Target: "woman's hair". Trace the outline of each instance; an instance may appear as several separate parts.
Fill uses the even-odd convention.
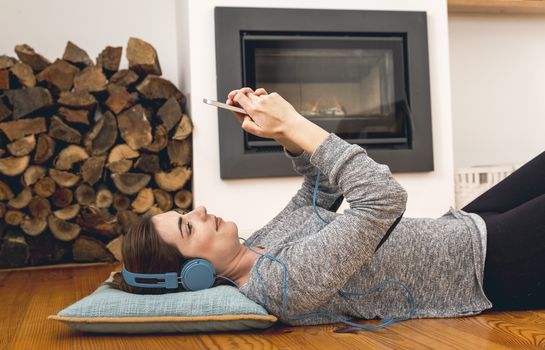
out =
[[[135,273],[159,273],[176,272],[179,274],[181,266],[185,259],[178,249],[178,248],[163,241],[157,233],[154,225],[152,221],[152,216],[142,218],[139,222],[134,223],[128,228],[127,232],[123,237],[121,249],[123,264],[128,271]],[[121,272],[118,272],[113,275],[113,281],[107,283],[109,286],[126,292],[140,294],[164,294],[170,292],[175,292],[184,291],[180,284],[177,289],[153,288],[136,287],[128,285],[123,278]]]

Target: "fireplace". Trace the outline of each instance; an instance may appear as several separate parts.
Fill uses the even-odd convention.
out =
[[[333,132],[347,141],[364,147],[375,161],[388,165],[393,172],[433,171],[433,163],[426,16],[424,12],[319,10],[216,7],[215,11],[218,99],[224,100],[230,90],[244,86],[255,88],[263,87],[269,92],[277,92],[292,104],[298,112],[326,130]],[[221,178],[242,178],[296,175],[289,160],[282,154],[282,147],[272,139],[261,138],[244,132],[228,111],[219,110],[219,123]]]

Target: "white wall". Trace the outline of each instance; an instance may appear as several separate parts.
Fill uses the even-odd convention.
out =
[[[166,79],[176,81],[178,74],[175,0],[118,0],[114,1],[102,0],[85,1],[55,0],[42,1],[30,0],[11,1],[3,0],[0,7],[0,54],[17,57],[14,51],[15,45],[26,43],[53,62],[57,58],[62,58],[67,41],[71,41],[86,51],[93,60],[107,46],[123,46],[123,54],[120,68],[127,68],[126,48],[129,37],[136,37],[151,43],[157,50],[163,74]]]
[[[393,174],[409,193],[408,207],[405,215],[415,217],[435,217],[444,214],[454,202],[452,138],[448,41],[448,30],[446,0],[425,0],[415,1],[393,0],[351,0],[325,1],[283,0],[264,2],[241,0],[209,0],[197,1],[185,0],[178,5],[177,10],[180,26],[179,39],[179,75],[182,91],[187,92],[195,129],[193,134],[194,152],[194,196],[196,206],[203,205],[212,213],[237,223],[241,235],[247,235],[264,224],[283,208],[299,187],[302,177],[280,177],[259,179],[222,180],[219,174],[219,156],[217,111],[201,102],[203,97],[225,100],[226,96],[216,96],[214,6],[255,7],[287,7],[334,9],[427,11],[429,44],[431,93],[435,171],[427,173],[399,173]],[[345,201],[340,210],[346,207]]]
[[[454,152],[454,163],[456,168],[469,166],[512,163],[523,163],[545,150],[545,15],[502,15],[450,14],[449,22]]]

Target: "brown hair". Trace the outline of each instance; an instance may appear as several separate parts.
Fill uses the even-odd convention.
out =
[[[180,268],[185,259],[178,249],[178,248],[163,241],[157,233],[152,221],[152,216],[148,216],[133,224],[129,228],[123,238],[121,247],[123,264],[127,270],[136,273],[155,273],[180,272]],[[128,285],[123,278],[121,272],[118,272],[113,275],[113,281],[107,283],[109,286],[126,292],[140,294],[164,294],[170,292],[175,292],[184,291],[180,284],[178,289],[152,288],[136,287]]]

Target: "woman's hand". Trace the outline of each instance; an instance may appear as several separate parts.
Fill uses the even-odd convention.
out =
[[[239,90],[234,90],[229,93],[226,104],[238,106],[244,109],[249,115],[245,115],[235,112],[236,117],[241,121],[243,130],[260,137],[271,138],[277,140],[284,139],[291,125],[297,121],[300,116],[290,103],[276,93],[267,94],[264,88],[257,89],[254,94],[251,88],[246,87]]]
[[[294,155],[298,155],[305,151],[310,154],[313,154],[315,150],[328,136],[329,132],[323,129],[309,120],[300,115],[289,103],[276,93],[267,94],[266,90],[261,88],[253,92],[252,88],[246,87],[239,90],[234,90],[229,93],[226,103],[232,105],[243,108],[249,115],[233,112],[242,124],[242,129],[259,137],[271,138],[275,140]]]

